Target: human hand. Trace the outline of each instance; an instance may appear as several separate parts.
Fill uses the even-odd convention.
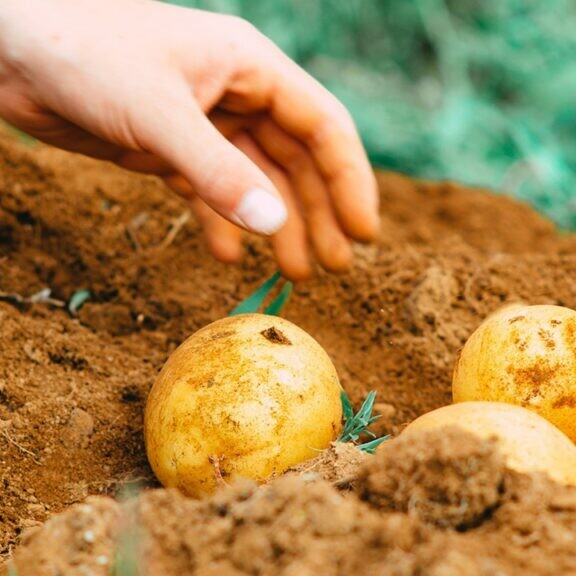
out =
[[[160,176],[170,188],[188,199],[204,231],[211,252],[222,261],[236,262],[241,256],[242,228],[269,236],[280,269],[286,277],[297,280],[308,277],[312,269],[310,251],[321,266],[335,272],[347,269],[352,259],[350,240],[370,241],[378,231],[378,200],[375,181],[350,115],[338,101],[248,23],[237,18],[177,7],[148,0],[2,0],[0,7],[0,116],[16,127],[45,142],[72,151],[113,162],[128,169]]]

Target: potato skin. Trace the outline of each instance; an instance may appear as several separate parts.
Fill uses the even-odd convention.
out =
[[[340,395],[341,389],[335,368],[323,348],[307,333],[285,319],[259,314],[246,314],[218,320],[193,334],[174,351],[157,377],[147,401],[145,416],[145,438],[148,457],[153,470],[163,485],[176,487],[188,495],[196,497],[212,493],[217,487],[215,469],[210,459],[216,456],[224,479],[244,477],[262,481],[298,463],[315,456],[335,439],[341,427],[342,411]]]
[[[566,307],[547,305],[525,306],[515,305],[505,308],[486,319],[467,341],[459,356],[453,375],[452,389],[454,401],[499,401],[517,404],[536,412],[554,424],[575,442],[576,440],[576,312]]]
[[[531,411],[512,404],[497,402],[463,402],[445,406],[420,416],[405,428],[402,434],[407,434],[416,431],[456,425],[484,439],[496,437],[499,448],[504,456],[509,467],[522,472],[543,472],[558,482],[567,485],[576,485],[576,448],[570,439],[548,421]]]

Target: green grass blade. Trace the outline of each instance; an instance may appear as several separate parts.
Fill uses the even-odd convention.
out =
[[[352,419],[354,415],[352,406],[346,393],[343,389],[340,394],[343,410],[343,418],[346,423]]]
[[[264,310],[264,314],[270,315],[274,315],[278,316],[289,299],[292,291],[292,282],[287,281],[279,294],[269,306]]]
[[[341,391],[341,397],[343,412],[344,427],[337,441],[342,442],[357,442],[362,434],[370,436],[375,439],[359,446],[359,448],[370,453],[384,440],[375,436],[375,434],[367,429],[371,424],[380,418],[381,415],[371,416],[376,396],[374,391],[369,392],[358,413],[354,414],[351,404],[345,392]]]
[[[390,434],[385,436],[381,437],[365,443],[361,444],[357,446],[360,450],[370,454],[374,454],[377,447],[382,443],[390,438]]]
[[[265,282],[252,294],[231,311],[228,316],[232,316],[242,314],[253,313],[257,312],[262,305],[265,299],[281,277],[280,273],[277,272]]]

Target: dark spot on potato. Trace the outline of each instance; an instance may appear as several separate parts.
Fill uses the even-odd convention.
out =
[[[508,320],[509,324],[513,324],[514,323],[522,320],[525,319],[525,316],[521,315],[517,316],[515,316],[511,318]]]
[[[513,378],[515,387],[518,391],[523,392],[522,399],[524,404],[528,404],[531,400],[540,396],[544,388],[552,384],[556,375],[558,367],[557,365],[552,365],[544,359],[541,359],[530,367],[520,368],[511,366],[506,370]]]
[[[528,346],[527,342],[526,340],[521,338],[518,332],[514,332],[511,337],[512,339],[513,344],[522,352],[526,350]]]
[[[266,339],[275,344],[292,345],[292,343],[280,330],[273,326],[269,328],[262,331],[261,333]]]
[[[540,338],[543,342],[546,347],[550,349],[554,349],[556,346],[556,344],[552,335],[549,331],[542,328],[538,329],[538,334]]]
[[[236,332],[229,330],[221,330],[223,331],[219,331],[210,333],[208,338],[211,342],[212,341],[218,340],[229,336],[231,336]]]

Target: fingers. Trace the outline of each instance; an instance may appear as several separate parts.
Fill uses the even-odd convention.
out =
[[[287,278],[294,281],[304,280],[312,275],[312,268],[309,255],[306,227],[293,192],[293,187],[287,176],[258,146],[253,139],[244,133],[240,133],[232,139],[233,143],[266,172],[281,193],[288,210],[288,219],[286,225],[277,233],[271,237],[271,243],[279,267],[283,275]]]
[[[245,76],[240,75],[222,106],[236,111],[241,110],[241,102],[246,101],[249,110],[254,111],[249,102],[262,102],[274,121],[287,133],[301,142],[309,151],[322,177],[326,183],[338,217],[344,229],[352,238],[362,241],[374,239],[379,229],[378,198],[375,178],[351,117],[341,103],[303,70],[276,49],[258,58],[265,72],[260,71],[257,82],[251,82],[255,66],[248,67]],[[265,99],[254,90],[267,91]],[[267,82],[262,81],[262,76],[267,77]]]
[[[304,73],[298,68],[291,74],[278,76],[275,90],[270,106],[271,115],[280,127],[290,134],[297,136],[309,149],[322,176],[326,182],[339,219],[344,229],[351,237],[362,241],[374,239],[379,229],[378,198],[376,183],[372,170],[359,137],[348,113],[338,101],[322,89],[310,88],[310,96],[303,95],[299,87]]]
[[[343,231],[336,216],[327,184],[319,172],[307,149],[285,133],[269,120],[264,120],[252,127],[252,133],[259,144],[274,161],[285,169],[289,176],[294,192],[299,199],[306,222],[314,252],[320,264],[328,271],[337,272],[347,271],[351,264],[353,255],[349,240]]]
[[[186,178],[198,195],[214,210],[226,218],[254,232],[269,235],[279,230],[285,223],[287,216],[286,208],[273,184],[265,174],[239,150],[223,137],[197,106],[185,86],[179,91],[175,89],[166,92],[172,101],[159,101],[152,98],[145,103],[132,118],[134,133],[141,148],[158,156]]]
[[[258,165],[263,167],[268,163],[283,175],[284,182],[288,178],[289,187],[284,189],[298,201],[295,208],[303,217],[308,229],[308,236],[318,262],[327,270],[334,272],[341,272],[348,269],[352,260],[352,252],[349,240],[336,216],[329,190],[308,149],[278,127],[272,120],[261,115],[244,117],[223,112],[216,112],[211,115],[211,119],[222,133],[228,137],[241,128],[249,132],[257,142],[260,154],[251,156]],[[267,174],[271,175],[272,171],[264,168]],[[272,178],[278,188],[277,180]]]

